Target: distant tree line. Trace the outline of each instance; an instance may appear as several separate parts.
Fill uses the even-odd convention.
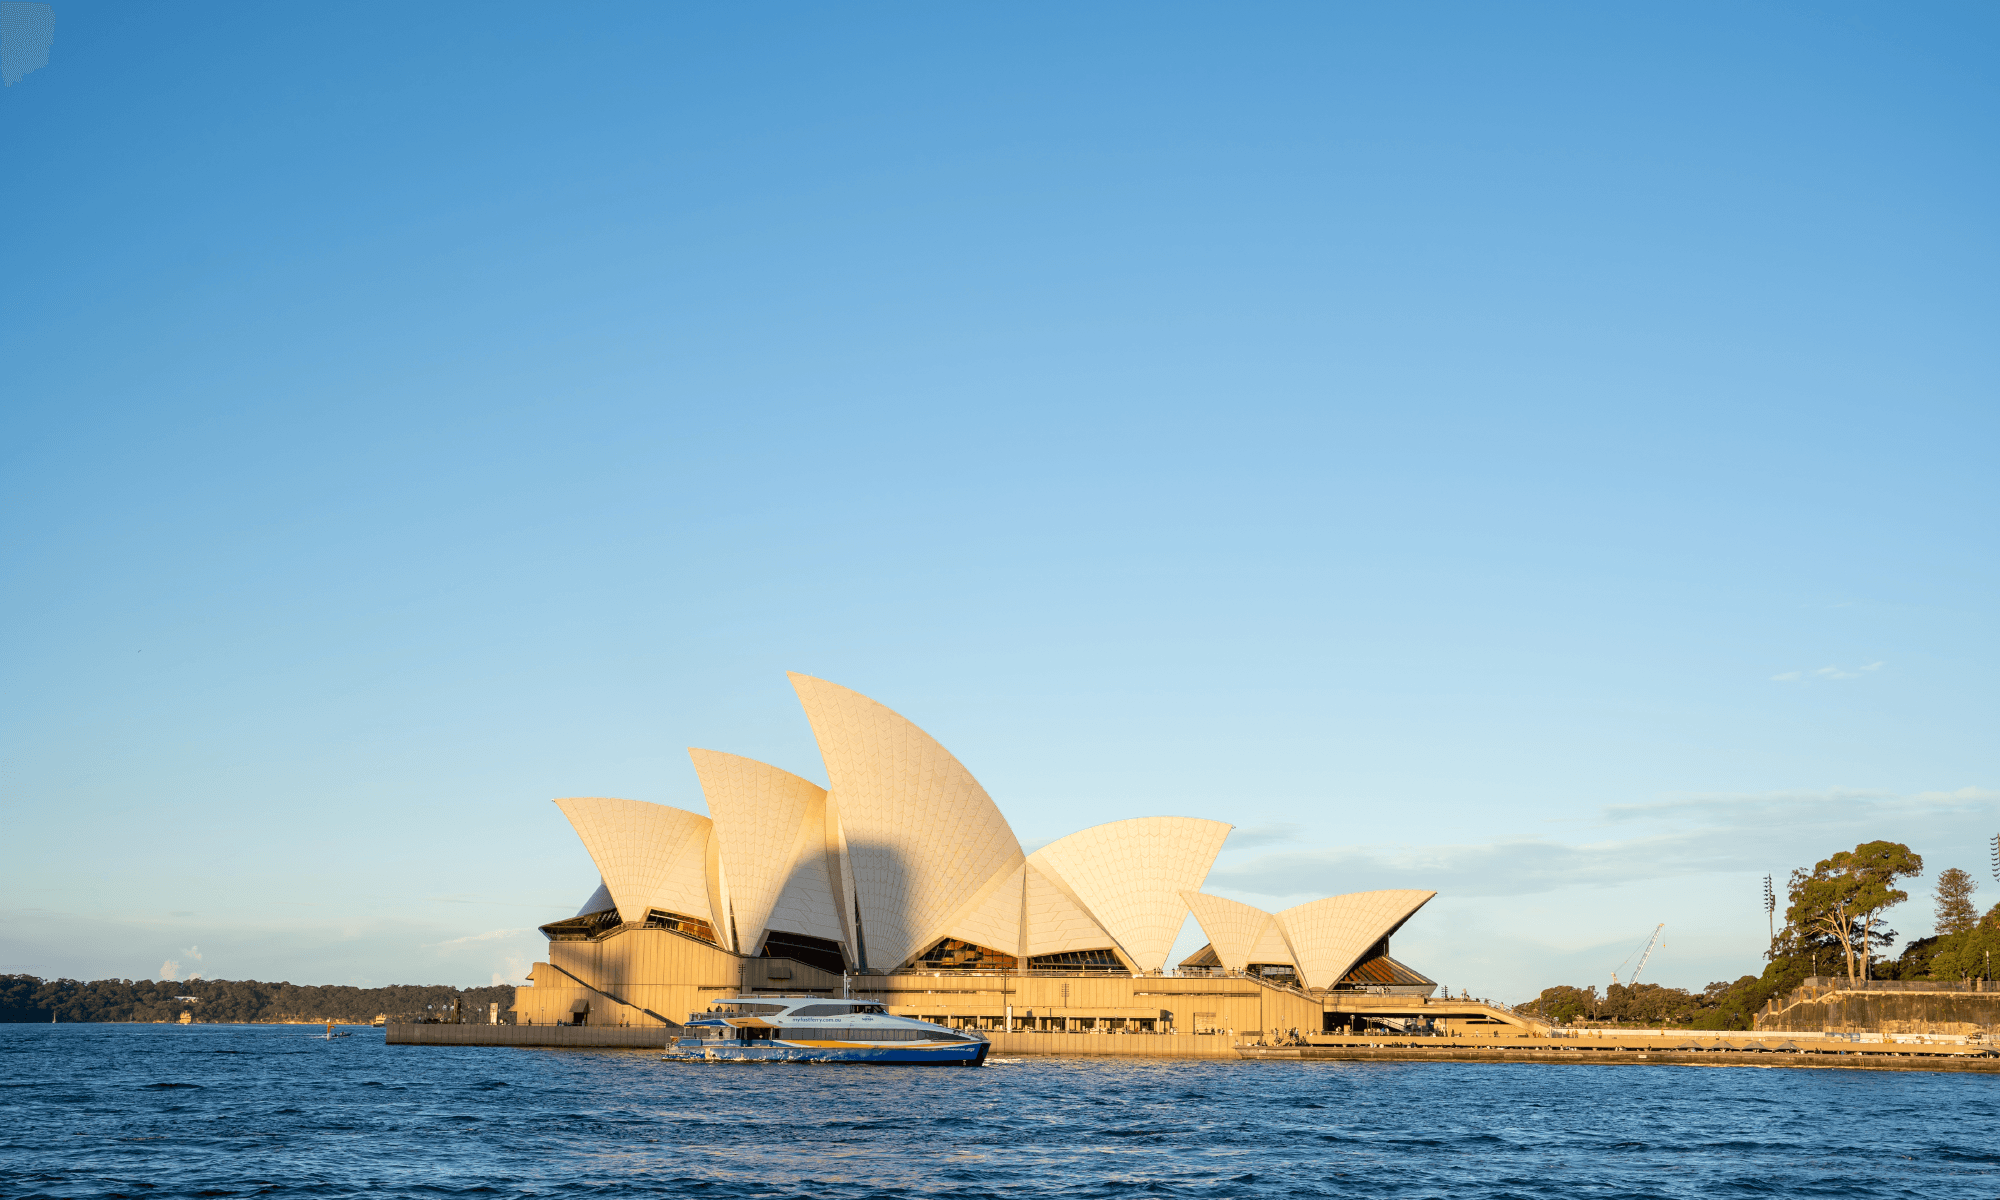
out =
[[[1809,977],[1843,974],[1851,981],[1870,979],[1958,981],[1989,977],[2000,959],[2000,903],[1981,917],[1971,899],[1977,884],[1969,873],[1954,867],[1941,873],[1934,896],[1937,934],[1908,943],[1899,957],[1890,960],[1877,954],[1893,945],[1899,935],[1881,924],[1882,911],[1909,898],[1896,884],[1923,871],[1922,859],[1903,844],[1877,840],[1831,856],[1809,869],[1794,869],[1788,884],[1785,926],[1773,936],[1763,973],[1710,984],[1700,992],[1649,984],[1611,984],[1601,997],[1595,987],[1552,986],[1519,1010],[1557,1023],[1681,1025],[1694,1029],[1751,1029],[1754,1014],[1772,999],[1799,987]]]
[[[0,1022],[177,1022],[184,1010],[200,1023],[245,1023],[295,1021],[371,1022],[378,1014],[399,1022],[448,1013],[455,998],[466,1020],[486,1021],[489,1003],[499,1002],[503,1012],[513,1005],[514,987],[505,985],[463,989],[440,985],[399,985],[373,988],[223,980],[163,981],[108,979],[85,982],[67,979],[44,980],[30,975],[0,975]]]

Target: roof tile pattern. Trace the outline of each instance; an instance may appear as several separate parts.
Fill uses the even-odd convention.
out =
[[[810,815],[800,827],[789,874],[768,919],[766,929],[791,932],[848,944],[850,939],[834,883],[839,876],[833,814],[822,799],[817,825]],[[754,942],[761,942],[762,933],[748,928],[743,935]],[[759,946],[748,945],[745,951],[755,953]]]
[[[715,923],[709,902],[705,863],[711,822],[708,817],[663,805],[626,799],[586,797],[555,800],[570,822],[599,870],[623,922],[643,922],[649,908],[659,908]]]
[[[1276,916],[1298,958],[1297,964],[1303,982],[1310,988],[1328,988],[1340,980],[1375,943],[1395,930],[1437,893],[1417,890],[1386,890],[1347,894],[1313,901],[1280,912]]]
[[[950,753],[911,722],[869,698],[829,682],[794,673],[791,677],[820,748],[838,808],[861,919],[861,931],[870,968],[899,966],[943,937],[966,903],[1019,862],[1022,850],[1006,821],[980,784]]]
[[[1026,867],[1028,923],[1028,955],[1033,956],[1093,949],[1109,949],[1114,947],[1114,941],[1075,900],[1031,863]]]
[[[807,780],[767,764],[739,756],[707,750],[689,749],[715,828],[722,879],[726,880],[739,951],[753,952],[790,877],[804,831],[810,827],[816,851],[824,821],[824,790]]]
[[[958,919],[945,936],[968,942],[1009,955],[1019,955],[1024,911],[1025,861],[1009,873],[1003,882],[979,904]]]
[[[1232,826],[1223,822],[1187,817],[1146,817],[1108,823],[1079,831],[1038,850],[1031,860],[1041,870],[1059,877],[1140,970],[1154,971],[1163,968],[1189,911],[1180,893],[1200,887]]]

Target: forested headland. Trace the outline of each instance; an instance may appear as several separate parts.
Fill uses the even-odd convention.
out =
[[[448,1013],[455,998],[466,1020],[486,1021],[490,1003],[499,1002],[503,1013],[513,1005],[514,987],[505,985],[463,989],[440,985],[399,985],[371,988],[335,985],[303,986],[292,983],[201,979],[184,981],[43,979],[28,975],[0,975],[0,1023],[178,1022],[185,1011],[197,1023],[249,1023],[294,1021],[366,1023],[382,1015],[395,1022]]]
[[[1922,872],[1922,858],[1903,844],[1877,840],[1793,871],[1786,889],[1783,926],[1773,935],[1762,973],[1712,983],[1700,992],[1651,984],[1611,984],[1600,997],[1596,987],[1556,986],[1517,1008],[1521,1012],[1562,1024],[1670,1026],[1715,1030],[1750,1029],[1754,1014],[1774,997],[1782,997],[1814,976],[1843,976],[1849,980],[1927,980],[1956,983],[1975,978],[1990,979],[2000,959],[2000,903],[1980,916],[1972,900],[1978,884],[1968,872],[1955,868],[1941,872],[1933,895],[1936,934],[1909,942],[1895,959],[1885,957],[1900,935],[1882,923],[1883,911],[1910,898],[1897,884]],[[1779,900],[1774,891],[1767,902],[1774,919]]]

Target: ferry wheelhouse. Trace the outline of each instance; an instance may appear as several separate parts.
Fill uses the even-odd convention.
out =
[[[890,1015],[880,1002],[812,997],[787,998],[719,998],[706,1011],[690,1014],[683,1033],[662,1057],[668,1061],[786,1061],[981,1066],[992,1046],[983,1036],[912,1018]]]

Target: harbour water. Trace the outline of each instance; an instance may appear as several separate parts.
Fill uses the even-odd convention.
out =
[[[304,1026],[0,1025],[0,1197],[348,1196],[1067,1197],[1981,1197],[2000,1197],[2000,1078],[1980,1075],[1785,1069],[1020,1058],[979,1069],[673,1065],[648,1052],[385,1046],[378,1029],[327,1042]]]

